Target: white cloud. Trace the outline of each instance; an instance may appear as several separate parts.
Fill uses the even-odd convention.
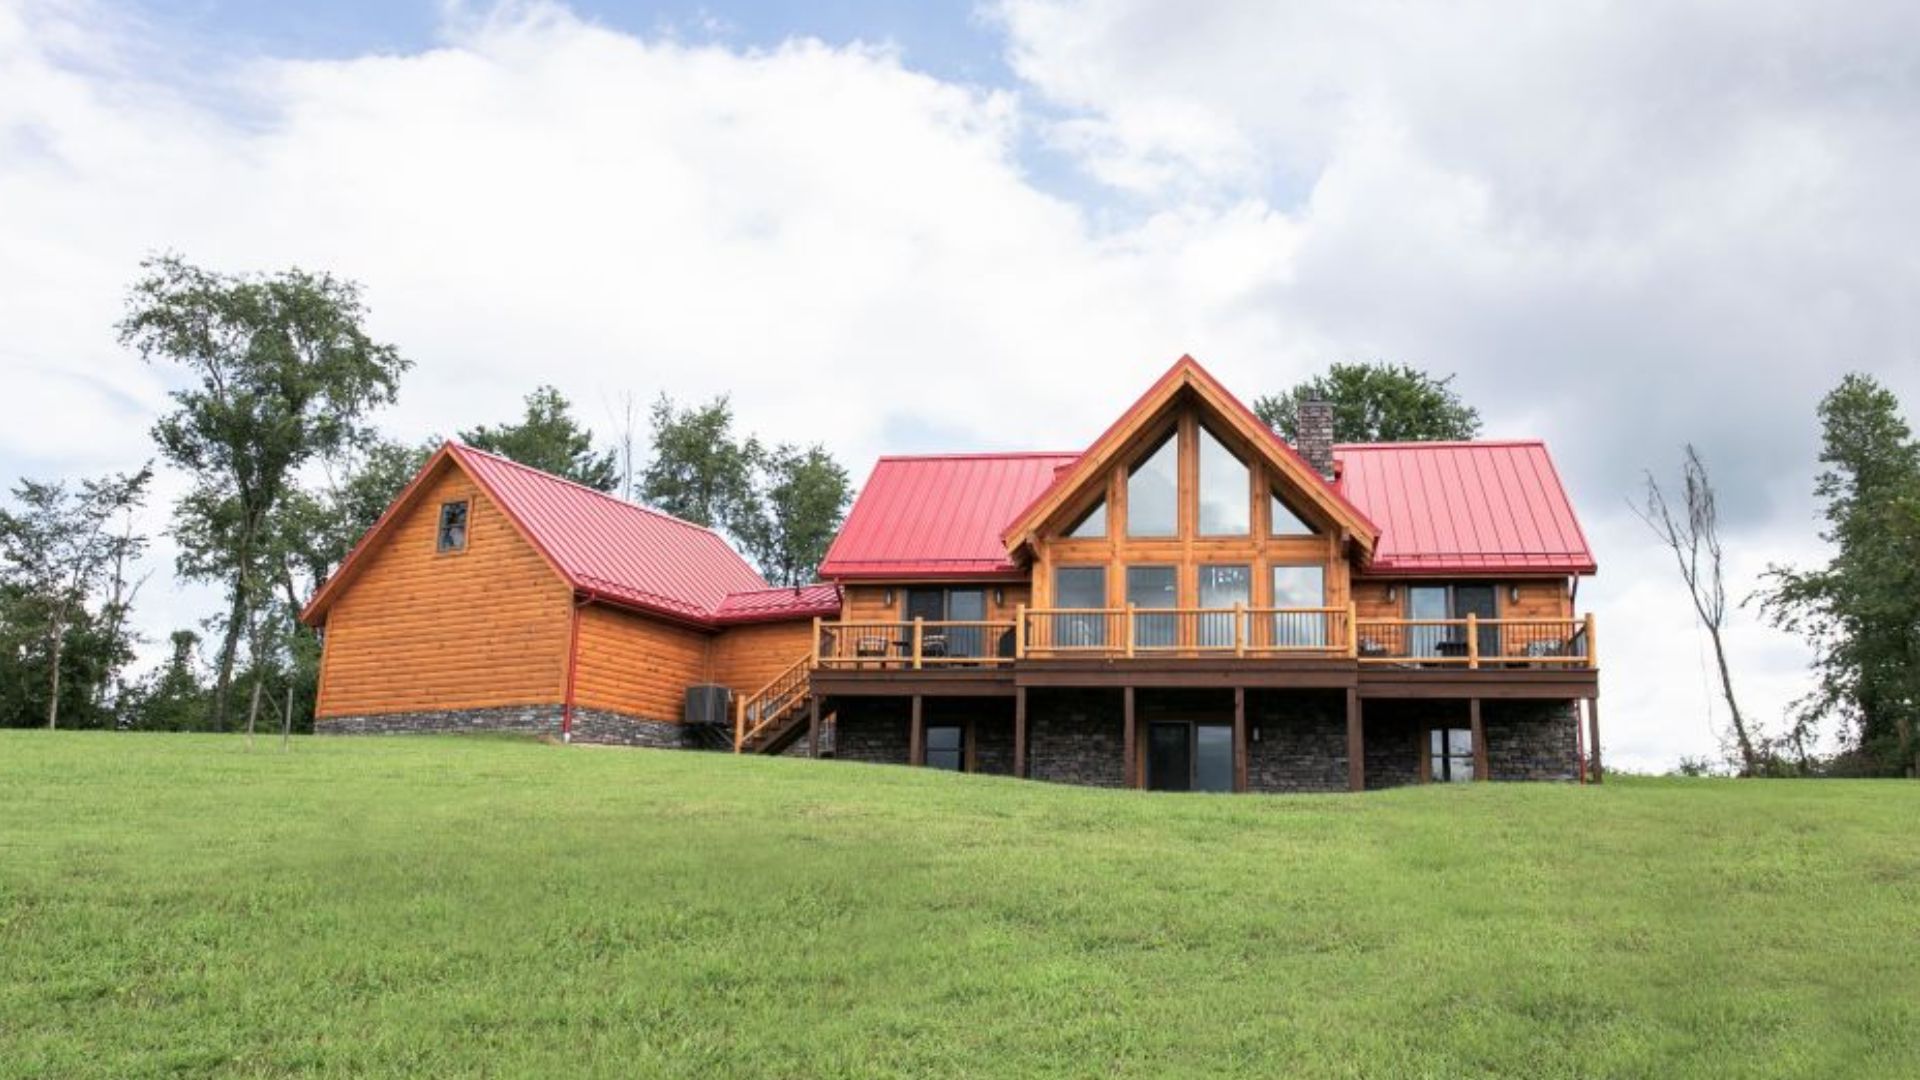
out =
[[[610,396],[733,394],[743,427],[774,439],[823,440],[859,475],[879,450],[1082,445],[1177,354],[1191,351],[1250,397],[1333,359],[1383,354],[1455,372],[1499,433],[1548,436],[1573,484],[1606,571],[1582,593],[1602,611],[1609,735],[1621,761],[1650,766],[1706,749],[1695,645],[1660,560],[1620,504],[1642,465],[1668,465],[1683,438],[1703,443],[1723,480],[1742,553],[1804,547],[1812,401],[1842,363],[1878,366],[1912,394],[1916,217],[1897,213],[1920,187],[1896,66],[1913,34],[1857,18],[1802,25],[1788,8],[1743,8],[1740,33],[1692,10],[1577,8],[1307,6],[1006,3],[999,9],[1021,88],[962,87],[914,72],[889,49],[801,40],[755,51],[620,34],[544,4],[450,10],[441,44],[426,51],[331,61],[248,58],[186,65],[157,29],[91,6],[0,3],[0,361],[17,408],[0,438],[0,473],[100,470],[139,462],[167,384],[118,347],[111,328],[141,256],[169,247],[216,268],[322,267],[364,282],[376,332],[418,362],[385,426],[411,436],[507,417],[534,383],[554,381],[596,422]],[[1035,132],[1126,193],[1109,204],[1050,195],[1019,155]],[[1801,680],[1797,650],[1749,624],[1737,636],[1759,711],[1776,710]],[[187,590],[148,605],[150,633],[205,612],[206,597]]]

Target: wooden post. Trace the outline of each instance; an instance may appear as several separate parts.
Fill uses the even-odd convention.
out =
[[[916,694],[911,696],[909,764],[916,767],[924,766],[925,748],[925,738],[922,695]]]
[[[813,648],[809,668],[816,667],[819,661],[823,642],[823,619],[816,615],[813,619]]]
[[[1016,777],[1023,778],[1027,777],[1027,688],[1016,686],[1015,691],[1014,714],[1014,773]]]
[[[1576,709],[1574,727],[1576,766],[1576,782],[1584,786],[1587,782],[1587,760],[1585,746],[1585,733]]]
[[[1347,606],[1347,654],[1349,658],[1357,659],[1358,655],[1357,603],[1350,600]]]
[[[807,757],[811,759],[817,759],[819,755],[820,705],[818,696],[810,694],[808,700]]]
[[[1469,669],[1477,669],[1479,665],[1479,647],[1477,613],[1469,612],[1466,617],[1467,627],[1467,638]]]
[[[1362,707],[1357,688],[1349,687],[1347,691],[1347,728],[1348,778],[1350,791],[1358,792],[1364,790],[1364,748]]]
[[[1022,603],[1016,606],[1015,649],[1015,660],[1025,659],[1027,638],[1026,605]]]
[[[746,701],[744,696],[735,698],[735,727],[734,750],[736,754],[743,752],[743,746],[745,734],[745,711]]]
[[[1125,774],[1125,786],[1131,788],[1140,786],[1136,764],[1137,759],[1135,709],[1135,689],[1131,686],[1123,687],[1123,754]]]
[[[1248,791],[1248,741],[1245,688],[1236,686],[1234,692],[1233,751],[1234,759],[1233,790],[1239,794]]]
[[[1236,657],[1244,657],[1246,653],[1247,640],[1244,603],[1240,601],[1236,601],[1233,608],[1234,632],[1234,645]]]
[[[1597,697],[1587,699],[1588,721],[1590,736],[1590,752],[1592,764],[1593,782],[1598,783],[1602,782],[1604,775],[1602,763],[1599,729],[1599,714]]]
[[[1587,646],[1587,668],[1594,669],[1598,668],[1596,627],[1594,613],[1590,612],[1585,616],[1584,624]]]
[[[917,616],[913,619],[912,638],[912,666],[916,671],[922,668],[923,631],[924,623],[923,617]]]
[[[1469,699],[1469,715],[1474,754],[1475,781],[1489,781],[1489,760],[1482,715],[1482,700],[1476,697]]]
[[[1136,647],[1136,603],[1129,601],[1126,606],[1124,637],[1124,653],[1126,658],[1131,659],[1135,657]]]

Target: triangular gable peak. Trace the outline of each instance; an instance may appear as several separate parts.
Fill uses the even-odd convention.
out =
[[[1103,508],[1109,476],[1116,465],[1132,467],[1153,453],[1175,428],[1183,411],[1191,410],[1202,427],[1235,453],[1246,453],[1261,461],[1271,486],[1290,510],[1316,527],[1353,540],[1363,556],[1370,555],[1379,533],[1375,525],[1191,356],[1183,356],[1176,363],[1041,494],[1010,525],[1002,536],[1010,555],[1032,547],[1042,536],[1066,533],[1095,508]]]

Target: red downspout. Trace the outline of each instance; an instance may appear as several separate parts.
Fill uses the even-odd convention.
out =
[[[566,679],[562,720],[562,742],[570,742],[574,707],[581,611],[592,599],[587,597],[580,597],[579,602],[572,605]]]

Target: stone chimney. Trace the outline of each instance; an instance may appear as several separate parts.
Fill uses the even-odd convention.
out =
[[[1332,480],[1335,475],[1333,451],[1334,435],[1333,405],[1326,400],[1300,400],[1297,407],[1295,447],[1302,457],[1325,478]]]

